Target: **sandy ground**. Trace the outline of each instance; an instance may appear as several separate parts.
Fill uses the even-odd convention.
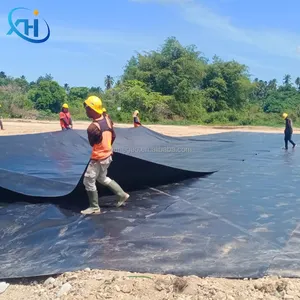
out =
[[[198,125],[186,126],[160,125],[144,125],[148,128],[167,135],[174,136],[186,136],[201,135],[218,133],[232,131],[264,132],[273,133],[283,133],[284,127],[284,123],[282,128],[263,127],[245,126],[202,126]],[[8,135],[29,134],[43,132],[49,132],[56,131],[60,130],[59,123],[55,121],[45,121],[3,120],[4,129],[2,132],[0,129],[0,135]],[[80,129],[86,130],[90,122],[80,121],[74,123],[74,129]],[[120,124],[116,123],[115,126],[118,127],[132,127],[132,125],[124,124]],[[294,128],[294,133],[300,133],[300,129]]]
[[[86,299],[90,300],[95,299],[131,300],[136,299],[142,300],[146,299],[165,300],[173,299],[182,300],[245,300],[300,299],[300,279],[286,279],[277,277],[254,280],[236,280],[212,278],[201,278],[194,276],[185,277],[181,278],[173,275],[135,274],[125,272],[101,270],[91,270],[87,269],[82,271],[67,273],[51,277],[6,281],[10,284],[5,290],[5,284],[0,282],[0,299],[12,300],[63,299],[73,300]],[[218,127],[196,126],[172,126],[150,125],[146,127],[162,133],[173,136],[183,136],[218,133],[228,131],[242,131],[282,133],[284,129],[278,129],[262,127]],[[13,135],[55,131],[59,130],[58,122],[38,121],[25,122],[20,120],[4,120],[4,130],[0,131],[0,135]],[[76,122],[74,129],[86,129],[89,122]],[[131,125],[116,124],[116,126],[130,127]],[[299,129],[294,132],[299,133]]]

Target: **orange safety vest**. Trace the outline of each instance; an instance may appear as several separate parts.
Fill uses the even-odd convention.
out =
[[[62,128],[66,128],[66,126],[63,120],[65,118],[66,118],[68,122],[67,122],[69,126],[70,124],[70,119],[71,117],[70,112],[64,113],[65,112],[60,112],[59,115],[60,120],[60,124]]]
[[[138,127],[142,125],[135,123],[135,120],[134,123],[134,127]],[[138,121],[139,123],[140,121],[140,120],[138,116],[136,116],[136,117]]]
[[[101,143],[97,144],[94,145],[92,149],[91,159],[94,160],[104,160],[110,156],[111,156],[113,152],[112,147],[112,125],[110,120],[106,115],[105,117],[101,119],[95,120],[93,122],[99,129],[101,131],[102,139]]]

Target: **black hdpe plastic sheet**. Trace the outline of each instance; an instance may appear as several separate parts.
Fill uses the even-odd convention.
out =
[[[239,278],[270,275],[299,276],[299,229],[300,209],[299,172],[300,156],[297,150],[282,151],[283,137],[277,134],[245,133],[236,132],[205,136],[175,138],[167,137],[144,128],[131,129],[118,129],[113,162],[108,174],[131,192],[130,202],[123,208],[114,208],[115,198],[102,188],[100,202],[105,213],[98,216],[84,217],[77,211],[86,205],[87,201],[82,184],[82,176],[89,160],[90,150],[84,130],[20,136],[1,137],[0,202],[4,202],[0,212],[0,279],[54,274],[88,267],[131,271]]]

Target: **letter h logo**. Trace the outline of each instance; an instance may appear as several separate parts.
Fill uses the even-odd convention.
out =
[[[34,19],[33,24],[34,25],[29,25],[29,20],[27,19],[17,19],[15,23],[15,27],[19,27],[17,26],[21,23],[24,23],[24,34],[27,36],[29,36],[29,29],[33,29],[34,37],[38,37],[39,30],[38,25],[39,27],[38,19]],[[14,29],[12,27],[7,34],[10,35],[14,32]]]

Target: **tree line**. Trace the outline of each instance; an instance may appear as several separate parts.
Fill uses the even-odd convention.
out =
[[[70,87],[67,82],[62,86],[49,74],[40,77],[35,81],[29,82],[24,75],[15,79],[4,72],[0,72],[0,101],[3,116],[14,118],[24,118],[47,119],[56,118],[61,106],[66,101],[69,105],[74,119],[86,119],[84,109],[82,104],[85,98],[93,94],[101,97],[109,113],[118,122],[131,122],[134,109],[139,109],[142,122],[217,124],[256,125],[275,125],[283,123],[280,115],[287,110],[295,123],[300,116],[300,76],[294,79],[288,74],[283,76],[282,82],[272,79],[265,81],[258,78],[251,80],[249,67],[234,60],[224,61],[216,55],[210,60],[194,45],[184,46],[174,37],[168,37],[159,49],[134,55],[127,61],[123,73],[117,81],[108,74],[104,80],[104,90],[99,87]],[[121,106],[121,110],[116,109]]]

